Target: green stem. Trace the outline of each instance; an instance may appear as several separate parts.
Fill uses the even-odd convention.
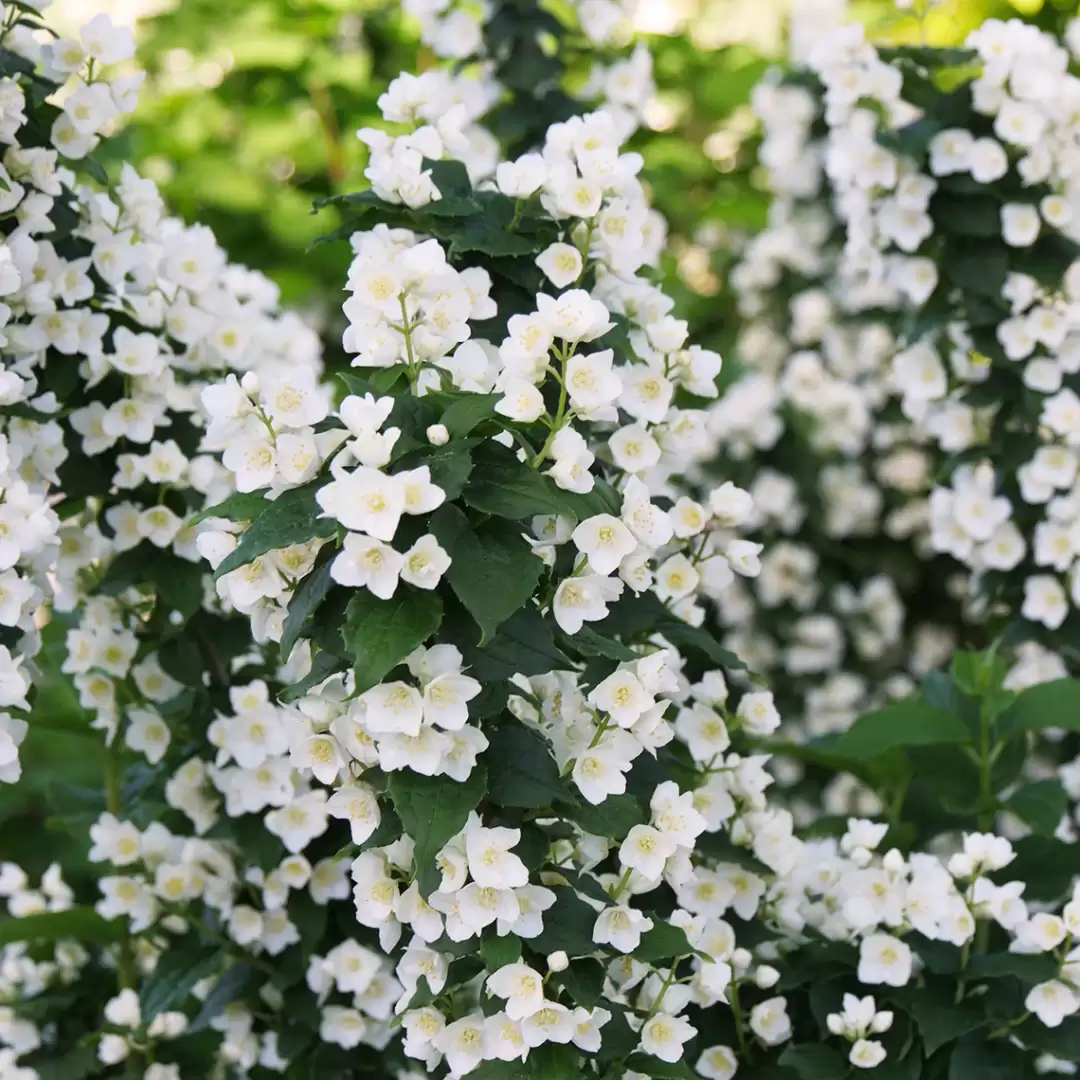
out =
[[[746,1038],[743,1021],[743,1016],[740,1002],[738,982],[734,978],[729,988],[729,997],[734,1018],[738,1045],[740,1055],[745,1055],[747,1048]]]
[[[560,384],[560,396],[557,411],[548,436],[540,451],[530,464],[531,469],[538,469],[548,455],[555,438],[564,425],[566,417],[568,396],[566,386],[566,366],[572,350],[568,349],[564,352],[556,349],[556,355],[561,364],[561,371],[558,377]]]
[[[411,337],[414,326],[410,321],[407,309],[405,293],[399,295],[399,303],[402,316],[402,322],[401,331],[405,342],[409,380],[411,388],[415,391],[416,380],[418,373]]]
[[[659,1011],[665,996],[670,986],[674,983],[677,969],[683,957],[680,957],[673,960],[669,971],[653,1004],[646,1015],[646,1021],[651,1018]]]

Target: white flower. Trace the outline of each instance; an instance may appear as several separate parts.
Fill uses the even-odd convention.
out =
[[[404,490],[399,480],[370,467],[360,466],[350,473],[345,474],[319,489],[315,497],[325,514],[336,519],[349,530],[367,534],[379,540],[390,542],[395,534],[402,514],[406,512]]]
[[[380,822],[381,816],[376,795],[370,787],[357,781],[339,787],[327,800],[326,809],[329,816],[346,820],[350,823],[352,843],[361,845],[373,834]]]
[[[859,1039],[853,1044],[849,1054],[849,1060],[851,1064],[859,1068],[867,1069],[877,1067],[886,1057],[886,1051],[883,1045],[875,1040]]]
[[[432,1045],[443,1054],[450,1071],[450,1075],[456,1078],[463,1076],[477,1067],[484,1058],[484,1018],[480,1013],[460,1019],[447,1025],[432,1039]]]
[[[503,966],[487,978],[486,985],[488,992],[506,1001],[506,1013],[512,1020],[522,1020],[544,1006],[544,978],[540,973],[523,963],[514,963]]]
[[[483,888],[509,889],[523,886],[528,883],[528,871],[518,856],[510,850],[520,841],[520,831],[516,829],[479,827],[467,830],[465,837],[465,845],[469,871],[474,881]]]
[[[532,423],[544,415],[546,408],[542,394],[538,387],[525,379],[512,376],[502,380],[500,388],[504,395],[495,406],[495,411],[513,421],[521,423]]]
[[[607,604],[616,601],[624,588],[621,580],[593,575],[585,575],[564,580],[557,588],[553,604],[553,611],[556,622],[565,633],[573,635],[579,631],[585,622],[598,621],[608,616]]]
[[[787,1011],[786,998],[776,997],[759,1003],[752,1008],[749,1021],[750,1028],[765,1045],[772,1046],[785,1041],[791,1037],[793,1029]]]
[[[695,1068],[697,1073],[706,1080],[732,1080],[738,1068],[738,1060],[732,1048],[722,1045],[715,1045],[704,1050],[698,1059]]]
[[[631,829],[619,848],[619,859],[622,866],[638,870],[646,879],[658,879],[662,873],[667,859],[676,852],[677,843],[673,836],[648,825],[635,825]]]
[[[586,413],[611,405],[622,393],[622,383],[620,377],[613,369],[613,351],[609,349],[589,354],[576,354],[567,361],[565,373],[565,385],[573,408]]]
[[[355,587],[365,587],[382,600],[390,599],[396,591],[399,577],[405,577],[409,557],[400,554],[387,544],[359,533],[348,533],[345,538],[341,552],[335,557],[330,569],[331,578],[340,584]],[[409,569],[409,574],[414,577],[418,576]],[[428,589],[434,585],[425,585]]]
[[[911,976],[912,964],[912,956],[910,946],[889,934],[875,933],[864,938],[860,944],[860,956],[857,974],[860,982],[867,984],[884,984],[898,987],[906,985]]]
[[[590,567],[596,574],[607,576],[616,570],[625,557],[637,550],[638,542],[631,531],[620,520],[609,514],[599,514],[582,521],[573,531],[571,538],[578,549],[588,557]]]
[[[419,539],[401,558],[402,562],[400,573],[402,580],[422,589],[431,590],[435,588],[451,564],[451,559],[432,534],[427,534]]]
[[[476,680],[460,673],[448,672],[436,676],[426,683],[423,692],[423,715],[426,722],[450,731],[462,730],[468,720],[468,702],[482,693],[482,685]]]
[[[1025,998],[1025,1008],[1036,1015],[1046,1027],[1059,1027],[1064,1019],[1080,1010],[1080,999],[1070,987],[1057,980],[1053,980],[1036,985]]]
[[[654,922],[640,911],[625,905],[614,905],[604,909],[597,918],[594,924],[592,933],[593,941],[598,944],[610,944],[620,953],[628,955],[638,948],[642,934],[654,928]]]
[[[673,1063],[681,1059],[683,1052],[683,1045],[697,1034],[697,1030],[683,1018],[662,1012],[658,1012],[648,1019],[643,1026],[640,1033],[641,1046],[645,1052],[666,1062]]]
[[[570,244],[555,242],[544,250],[535,260],[536,264],[556,288],[563,288],[577,281],[581,274],[583,264],[580,251]]]
[[[1006,204],[1001,207],[1002,236],[1006,244],[1016,247],[1026,247],[1032,245],[1038,237],[1041,223],[1038,211],[1034,206],[1027,204]]]

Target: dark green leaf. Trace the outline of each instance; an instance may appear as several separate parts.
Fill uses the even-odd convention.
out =
[[[911,1012],[922,1036],[926,1054],[931,1055],[940,1047],[982,1027],[987,1021],[984,1009],[966,1003],[957,1005],[939,995],[929,996],[926,990],[920,990],[911,996]]]
[[[346,613],[345,641],[355,658],[356,692],[361,693],[379,684],[389,672],[438,630],[442,617],[442,603],[437,593],[413,588],[400,584],[391,600],[381,600],[366,591],[357,592],[349,603]]]
[[[859,760],[869,760],[894,748],[943,744],[961,744],[969,741],[968,729],[960,718],[915,699],[908,699],[887,706],[857,719],[854,724],[830,749],[837,754]]]
[[[997,719],[997,728],[1002,736],[1007,737],[1022,731],[1038,731],[1050,728],[1059,728],[1080,733],[1080,679],[1068,678],[1035,685],[1022,691]]]
[[[60,912],[50,912],[0,920],[0,947],[15,942],[49,942],[64,939],[73,939],[82,942],[110,943],[122,940],[126,933],[127,919],[106,920],[91,908],[76,907]]]
[[[1025,1056],[1022,1050],[1001,1039],[990,1041],[978,1035],[969,1035],[962,1039],[953,1050],[950,1060],[948,1080],[1020,1080],[1024,1075]]]
[[[1008,808],[1031,827],[1034,832],[1052,837],[1068,807],[1068,797],[1060,781],[1055,779],[1046,779],[1021,786],[1005,803]]]
[[[529,946],[533,951],[548,955],[556,951],[563,950],[572,958],[588,955],[596,951],[597,947],[593,941],[592,932],[597,916],[596,911],[568,887],[553,887],[557,902],[543,914],[544,931],[538,936],[530,940]]]
[[[797,1073],[801,1080],[840,1080],[848,1073],[848,1062],[840,1053],[831,1047],[819,1044],[789,1045],[780,1056],[779,1063]]]
[[[315,537],[324,539],[334,536],[337,530],[337,523],[333,519],[319,516],[322,512],[315,498],[315,493],[322,485],[322,481],[314,481],[298,488],[287,490],[261,513],[243,535],[237,548],[224,559],[215,570],[215,577],[219,577],[249,563],[266,552],[305,542]]]
[[[196,983],[219,972],[227,959],[227,953],[218,949],[192,951],[178,945],[163,955],[155,968],[143,984],[139,995],[142,1020],[147,1023],[160,1013],[176,1006],[182,1005]]]
[[[1058,971],[1058,965],[1054,957],[1050,954],[995,953],[971,957],[968,970],[973,978],[986,979],[1016,977],[1027,983],[1036,983],[1054,978]]]
[[[609,796],[600,804],[594,805],[582,802],[575,807],[561,811],[570,819],[587,832],[596,835],[603,836],[615,841],[622,841],[635,825],[646,823],[647,817],[640,804],[634,797],[628,794]]]
[[[489,641],[497,627],[525,606],[534,593],[545,566],[522,536],[518,528],[501,521],[490,521],[469,532],[461,534],[450,554],[452,562],[446,576],[454,592],[482,629],[481,646]]]
[[[210,1022],[222,1012],[226,1006],[241,996],[254,981],[256,974],[255,969],[247,964],[241,962],[232,964],[217,980],[204,1000],[201,1008],[187,1030],[188,1033],[194,1033],[210,1026]]]
[[[494,416],[494,407],[501,398],[500,394],[487,394],[463,393],[449,404],[442,414],[441,421],[449,432],[452,438],[460,438],[469,435],[478,424]]]
[[[439,874],[435,864],[435,857],[444,845],[464,827],[470,812],[477,807],[486,794],[487,776],[483,765],[477,765],[463,783],[451,782],[445,777],[427,777],[408,771],[395,772],[389,777],[388,788],[396,812],[406,833],[414,840],[413,867],[425,897],[438,885]]]
[[[694,950],[688,941],[685,932],[679,927],[655,917],[653,928],[643,934],[638,947],[632,954],[636,960],[653,963],[664,960],[669,960],[694,954]]]
[[[514,963],[521,958],[521,939],[511,933],[501,937],[496,934],[493,928],[483,934],[480,940],[480,955],[485,967],[489,972],[493,972],[508,964]]]
[[[605,974],[604,968],[600,961],[590,958],[575,959],[559,976],[560,981],[570,995],[576,1005],[590,1010],[596,1007],[602,997]]]
[[[261,492],[235,492],[220,503],[205,508],[189,520],[189,527],[209,518],[220,518],[232,521],[253,521],[272,504]]]
[[[489,773],[489,797],[495,805],[533,809],[551,807],[555,802],[572,803],[577,802],[560,777],[558,767],[545,740],[516,720],[509,720],[488,733],[490,744],[483,757]]]
[[[298,585],[289,603],[283,627],[280,645],[281,657],[287,658],[302,634],[305,622],[324,600],[333,583],[330,574],[334,554],[330,548],[324,548],[319,560],[312,570]]]

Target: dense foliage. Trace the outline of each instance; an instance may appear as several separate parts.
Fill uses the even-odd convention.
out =
[[[338,72],[372,114],[345,155],[319,45],[341,31],[336,5],[310,4],[304,50],[258,6],[231,43],[257,67],[287,57],[287,96],[317,109],[326,156],[285,198],[320,196],[319,239],[292,295],[344,290],[332,360],[263,274],[232,264],[210,228],[171,218],[155,185],[100,145],[136,100],[132,37],[100,15],[72,39],[50,39],[33,5],[7,4],[0,41],[0,285],[4,364],[0,379],[0,840],[0,1074],[2,1078],[395,1077],[831,1080],[869,1069],[890,1080],[1072,1073],[1080,1062],[1080,852],[1073,823],[1080,794],[1080,681],[1074,678],[1077,581],[1076,178],[1079,26],[1049,10],[1032,22],[985,20],[956,48],[871,46],[862,27],[816,9],[796,15],[786,73],[729,51],[762,124],[761,140],[724,143],[733,169],[756,157],[773,199],[762,231],[708,268],[706,250],[734,239],[702,219],[754,228],[758,195],[703,168],[679,209],[675,239],[648,199],[677,145],[641,130],[680,45],[652,54],[633,34],[631,3],[409,3],[424,70],[399,74],[414,47],[391,19],[361,23],[378,64]],[[735,371],[695,338],[677,303],[710,338],[738,338]],[[214,221],[235,238],[266,224],[261,194],[243,216]],[[262,130],[292,140],[307,121],[273,115]],[[270,270],[291,259],[288,245],[251,250]],[[728,265],[732,299],[707,307]],[[697,297],[661,286],[674,266]],[[237,100],[260,104],[256,77]]]

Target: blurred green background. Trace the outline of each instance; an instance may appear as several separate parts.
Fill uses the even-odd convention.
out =
[[[136,29],[140,63],[149,73],[139,110],[121,135],[107,145],[111,169],[128,160],[159,182],[176,213],[211,225],[233,260],[266,271],[281,287],[284,302],[314,313],[336,313],[349,255],[345,244],[306,250],[312,238],[335,227],[333,210],[311,215],[311,201],[323,195],[362,188],[366,151],[355,135],[356,128],[380,122],[376,99],[396,72],[422,69],[435,62],[417,43],[416,27],[386,0],[58,0],[49,14],[72,27],[103,10]],[[701,340],[731,324],[723,294],[724,252],[763,223],[768,202],[752,166],[756,131],[747,105],[751,88],[771,63],[784,60],[787,6],[783,0],[640,0],[635,26],[653,46],[658,94],[635,145],[643,153],[655,203],[672,223],[673,246],[665,271],[684,313],[691,317]],[[1022,10],[1008,0],[950,0],[931,11],[924,30],[930,43],[951,44],[988,16],[1007,17]],[[862,0],[850,8],[877,40],[920,40],[919,21],[880,0]],[[1054,19],[1058,4],[1075,9],[1077,0],[1017,0],[1027,18]],[[719,263],[713,263],[701,240],[722,248]],[[821,11],[837,10],[837,0],[815,0]]]

